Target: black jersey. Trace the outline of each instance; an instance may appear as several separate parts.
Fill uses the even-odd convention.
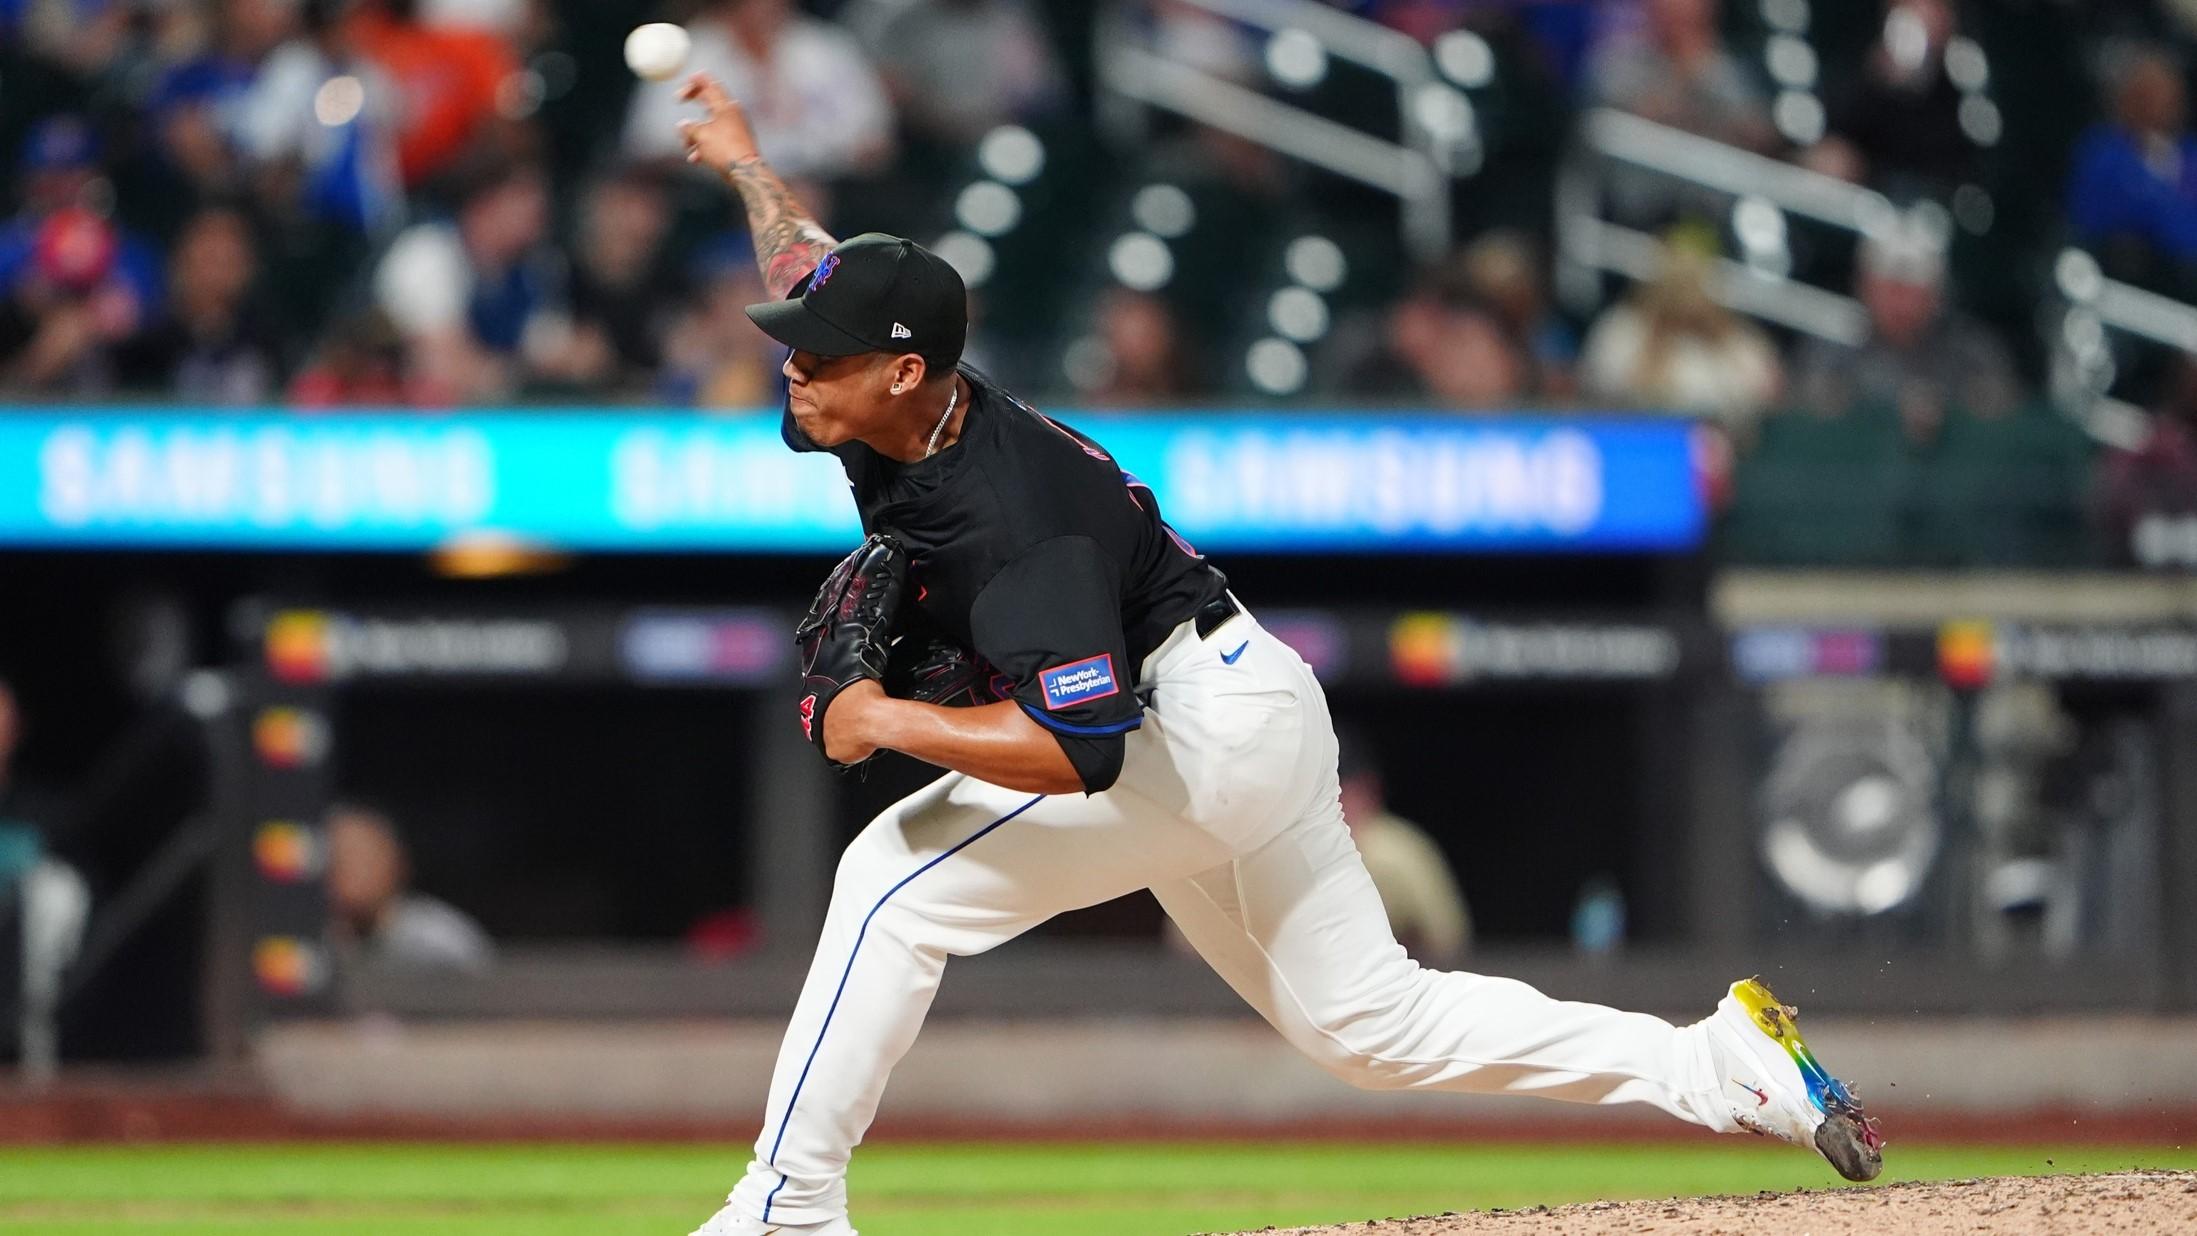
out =
[[[1103,790],[1119,775],[1123,736],[1143,721],[1137,678],[1142,661],[1179,625],[1224,591],[1226,580],[1163,522],[1156,497],[1090,439],[1034,410],[971,368],[961,368],[972,391],[957,442],[934,457],[905,464],[856,442],[831,448],[845,467],[866,532],[890,532],[911,554],[910,594],[924,619],[977,652],[1013,683],[1013,696],[1028,714],[1058,737],[1090,793]],[[817,450],[787,411],[783,437],[795,450]]]

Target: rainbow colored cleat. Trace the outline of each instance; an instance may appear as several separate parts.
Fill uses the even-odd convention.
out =
[[[1706,1026],[1734,1126],[1815,1148],[1846,1180],[1868,1181],[1881,1173],[1884,1139],[1849,1087],[1827,1071],[1801,1037],[1795,1008],[1782,1004],[1758,977],[1735,982]]]

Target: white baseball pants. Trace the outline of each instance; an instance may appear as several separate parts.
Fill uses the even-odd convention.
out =
[[[1201,640],[1187,622],[1144,662],[1141,684],[1157,690],[1141,728],[1130,733],[1120,780],[1100,795],[1031,796],[951,773],[879,815],[844,853],[821,940],[779,1053],[756,1156],[731,1196],[739,1210],[796,1226],[844,1216],[849,1155],[872,1121],[890,1072],[917,1036],[949,956],[981,954],[1058,914],[1148,887],[1206,961],[1291,1043],[1340,1078],[1363,1088],[1525,1093],[1583,1103],[1647,1102],[1692,1122],[1725,1127],[1704,1037],[1654,1017],[1550,998],[1515,980],[1422,969],[1397,943],[1339,810],[1336,741],[1321,687],[1295,652],[1242,614]]]

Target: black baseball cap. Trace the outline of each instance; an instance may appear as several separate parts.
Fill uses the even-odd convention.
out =
[[[789,347],[823,356],[845,356],[868,352],[916,353],[932,364],[952,365],[959,361],[967,336],[967,297],[963,280],[951,265],[913,241],[880,233],[863,233],[837,245],[788,299],[747,306],[746,313],[762,331]]]

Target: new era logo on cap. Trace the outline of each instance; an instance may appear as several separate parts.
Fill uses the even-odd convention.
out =
[[[913,337],[911,331],[904,325],[898,322],[893,322],[889,336],[894,339],[908,339]]]

